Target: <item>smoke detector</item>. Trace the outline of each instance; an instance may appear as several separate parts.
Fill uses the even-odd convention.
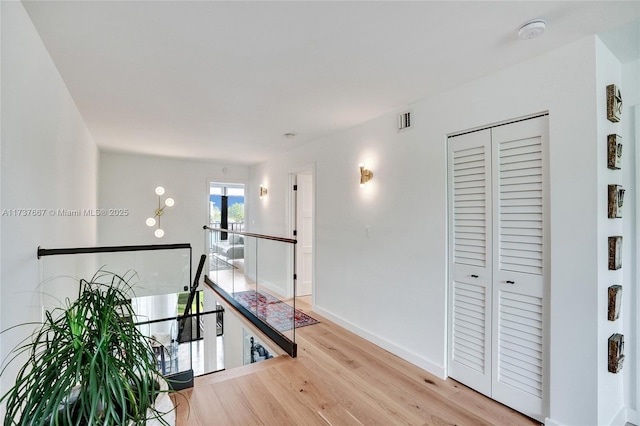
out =
[[[518,37],[525,40],[534,38],[539,36],[543,34],[546,28],[546,22],[541,19],[537,19],[528,22],[522,25],[518,32]]]

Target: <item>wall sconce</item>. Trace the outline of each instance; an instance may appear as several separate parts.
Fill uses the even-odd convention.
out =
[[[262,185],[260,185],[259,192],[259,198],[261,199],[265,196],[266,196],[268,192],[267,188]]]
[[[157,228],[153,234],[158,238],[162,238],[164,235],[164,231],[160,227],[160,219],[163,214],[166,207],[172,207],[175,203],[174,199],[170,198],[166,198],[163,204],[161,197],[165,192],[165,189],[160,186],[155,189],[155,192],[158,196],[158,207],[155,211],[155,215],[146,219],[146,226],[152,227],[157,224]]]
[[[373,172],[370,170],[365,168],[363,163],[362,165],[362,162],[359,166],[360,170],[360,186],[362,187],[366,183],[370,181],[373,177]]]

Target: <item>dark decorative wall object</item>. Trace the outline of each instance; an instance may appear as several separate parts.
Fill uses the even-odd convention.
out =
[[[608,238],[608,270],[617,270],[621,268],[622,254],[621,252],[622,248],[622,236],[612,236]]]
[[[618,285],[613,285],[608,288],[608,321],[614,321],[618,319],[620,314],[622,299],[622,286]]]
[[[614,134],[609,134],[607,138],[608,144],[608,168],[616,170],[621,169],[622,149],[622,139],[620,135]]]
[[[615,374],[622,370],[624,358],[624,336],[619,333],[613,333],[608,340],[608,371]],[[607,119],[614,124],[620,122],[622,113],[622,97],[620,89],[614,84],[606,86],[607,112]],[[618,170],[622,169],[622,137],[614,133],[607,136],[607,169]],[[608,189],[608,218],[622,218],[622,209],[625,191],[620,184],[609,184]],[[619,270],[622,266],[622,236],[609,236],[608,241],[608,270]],[[622,285],[609,285],[608,290],[608,321],[616,321],[620,316],[622,301]],[[619,279],[619,272],[614,275]]]
[[[612,373],[618,373],[622,369],[624,358],[624,336],[618,333],[614,333],[609,339],[608,356],[608,371]]]
[[[619,122],[621,117],[622,109],[622,98],[620,90],[616,85],[612,84],[607,86],[606,90],[607,96],[607,119],[612,122]]]
[[[623,189],[621,185],[608,185],[608,218],[622,218],[622,209],[625,190]]]

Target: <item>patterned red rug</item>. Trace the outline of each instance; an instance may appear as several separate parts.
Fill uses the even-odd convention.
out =
[[[264,321],[280,332],[291,330],[293,323],[294,311],[293,307],[285,303],[273,296],[267,293],[251,291],[234,292],[233,297],[242,305]],[[318,323],[319,321],[295,308],[295,327],[298,328]]]

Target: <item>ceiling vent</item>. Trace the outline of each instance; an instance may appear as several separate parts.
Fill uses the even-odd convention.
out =
[[[412,127],[411,115],[412,115],[411,111],[406,111],[398,115],[398,132],[403,131],[411,129]]]

